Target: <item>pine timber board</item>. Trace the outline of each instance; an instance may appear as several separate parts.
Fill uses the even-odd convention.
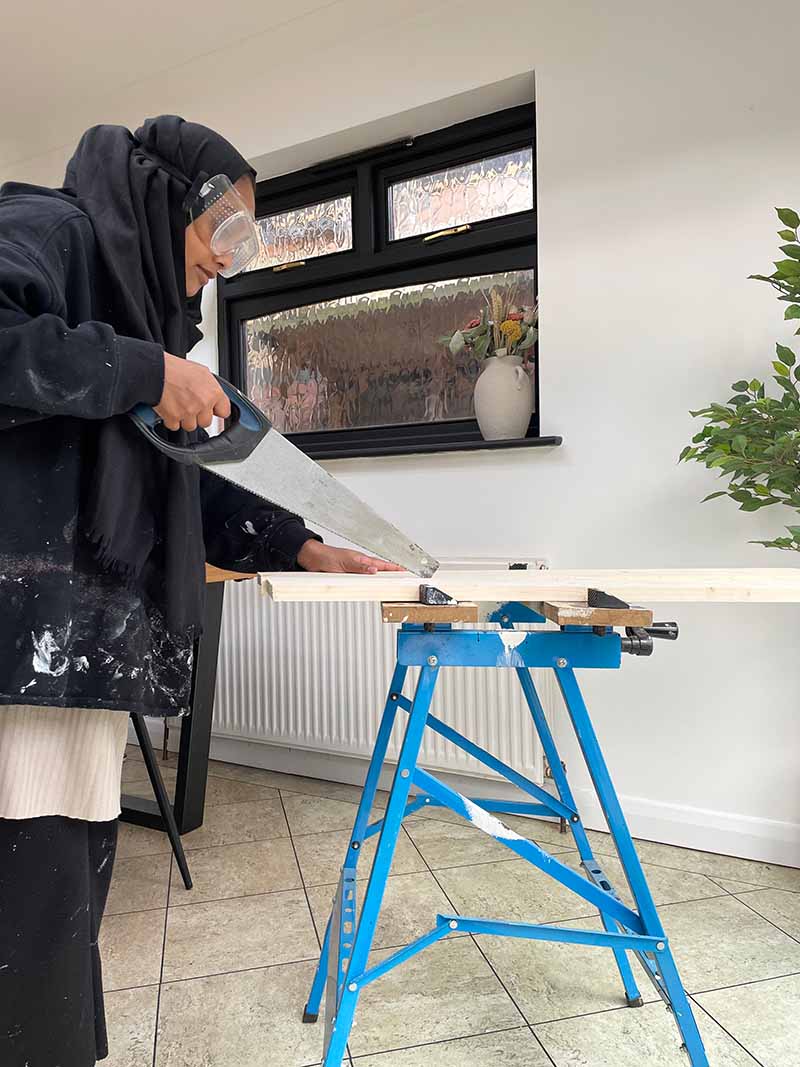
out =
[[[800,603],[800,572],[799,568],[784,568],[505,571],[495,569],[463,571],[443,569],[426,582],[407,572],[390,572],[373,575],[327,574],[300,572],[265,573],[259,576],[263,591],[275,601],[409,602],[419,600],[420,584],[432,584],[458,601],[587,602],[588,588],[596,588],[632,603]]]

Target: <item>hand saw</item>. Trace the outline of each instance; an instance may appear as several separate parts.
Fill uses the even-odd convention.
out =
[[[232,419],[224,431],[218,435],[186,446],[173,445],[155,432],[161,420],[153,408],[143,404],[137,405],[129,414],[139,429],[156,448],[177,462],[198,465],[269,502],[346,539],[422,577],[432,577],[439,565],[437,561],[374,511],[353,493],[279,433],[261,411],[235,387],[223,379],[216,378],[232,405]]]

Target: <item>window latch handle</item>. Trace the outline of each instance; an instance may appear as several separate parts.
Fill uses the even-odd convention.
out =
[[[305,266],[306,262],[302,260],[300,261],[294,261],[275,265],[272,269],[274,273],[282,272],[288,270]]]
[[[427,235],[422,239],[426,244],[443,238],[467,232],[472,228],[470,224],[462,224],[462,225],[451,227]]]

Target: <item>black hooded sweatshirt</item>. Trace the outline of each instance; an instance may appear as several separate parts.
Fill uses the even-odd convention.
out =
[[[0,703],[119,710],[174,716],[188,711],[193,647],[203,619],[204,561],[238,571],[289,569],[310,534],[299,519],[199,469],[172,463],[143,439],[125,414],[137,403],[157,404],[163,391],[164,351],[183,355],[200,335],[195,325],[199,303],[185,300],[183,248],[186,197],[203,177],[226,172],[233,182],[250,168],[232,147],[212,131],[170,116],[150,121],[133,135],[119,126],[88,130],[68,169],[64,190],[9,183],[0,190],[0,485],[4,508],[0,524]]]

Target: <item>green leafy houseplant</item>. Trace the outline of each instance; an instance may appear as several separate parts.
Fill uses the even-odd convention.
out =
[[[794,351],[777,343],[777,359],[773,361],[774,379],[782,392],[778,398],[767,395],[765,383],[757,379],[736,381],[732,387],[733,395],[726,404],[714,403],[690,414],[707,422],[681,453],[680,461],[693,460],[720,471],[720,477],[730,479],[727,488],[707,495],[705,501],[726,495],[738,503],[741,510],[751,512],[776,504],[783,504],[800,512],[800,393],[798,389],[800,371]],[[785,320],[800,319],[800,217],[793,209],[781,208],[776,211],[784,228],[778,231],[786,258],[775,262],[775,271],[770,276],[752,275],[756,280],[768,282],[777,291],[779,300],[788,304],[784,316]],[[800,525],[787,526],[788,534],[768,541],[751,542],[773,548],[800,551]]]

